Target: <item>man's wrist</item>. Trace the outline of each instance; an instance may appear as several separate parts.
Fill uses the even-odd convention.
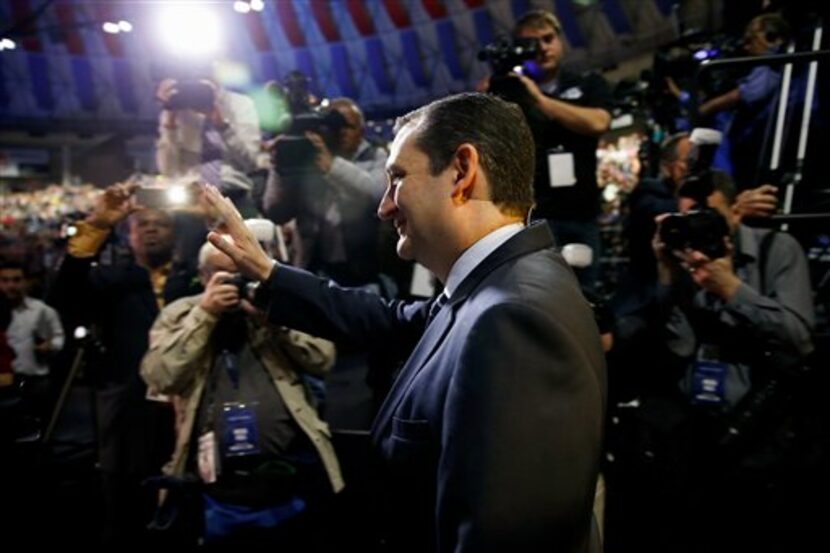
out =
[[[265,282],[269,280],[273,272],[277,269],[278,264],[277,260],[269,259],[267,264],[264,264],[258,269],[256,278],[257,282],[257,286],[261,283]]]
[[[83,221],[88,225],[98,230],[107,231],[111,230],[113,226],[108,220],[94,216],[95,215],[90,215]]]
[[[724,301],[728,302],[734,297],[741,285],[741,281],[737,277],[733,276],[733,277],[729,279],[721,286],[719,291],[721,296]]]

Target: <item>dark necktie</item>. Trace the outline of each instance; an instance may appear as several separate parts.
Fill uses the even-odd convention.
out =
[[[448,296],[443,292],[434,300],[429,309],[427,321],[427,326],[431,323],[448,300]]]

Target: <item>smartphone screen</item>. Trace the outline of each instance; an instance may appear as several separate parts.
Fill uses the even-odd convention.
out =
[[[138,204],[146,208],[155,209],[173,209],[185,207],[191,203],[191,195],[188,188],[178,185],[167,187],[141,187],[136,189],[135,194],[136,200]]]

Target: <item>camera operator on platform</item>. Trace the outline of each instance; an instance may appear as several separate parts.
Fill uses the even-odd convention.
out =
[[[276,224],[296,219],[301,246],[294,261],[296,266],[322,273],[343,285],[360,286],[376,282],[378,273],[378,220],[375,211],[385,189],[385,164],[388,152],[364,139],[364,117],[358,105],[348,98],[338,98],[330,101],[327,121],[338,121],[319,132],[306,131],[305,136],[313,145],[315,155],[310,167],[287,168],[274,161],[275,166],[270,173],[264,199],[264,211]],[[277,137],[275,147],[279,149],[281,137]]]
[[[249,174],[257,169],[261,146],[261,138],[259,118],[253,100],[245,95],[227,90],[209,79],[181,80],[167,78],[160,83],[155,95],[162,107],[158,126],[159,138],[156,144],[156,161],[160,174],[172,178],[190,176],[218,187],[247,217],[257,213],[251,198],[253,183]]]
[[[608,130],[611,119],[609,108],[611,97],[610,89],[602,77],[596,74],[578,75],[560,67],[565,53],[561,23],[553,14],[544,10],[533,10],[520,17],[514,27],[513,38],[536,39],[538,47],[536,62],[541,75],[534,80],[525,75],[515,75],[525,87],[527,94],[521,94],[521,99],[512,99],[521,105],[531,128],[536,146],[536,169],[534,182],[535,208],[533,218],[548,220],[559,247],[569,243],[584,243],[593,249],[593,260],[590,266],[577,272],[581,285],[589,289],[593,288],[598,277],[598,263],[600,244],[599,228],[596,220],[600,209],[600,196],[596,176],[596,153],[599,137]]]

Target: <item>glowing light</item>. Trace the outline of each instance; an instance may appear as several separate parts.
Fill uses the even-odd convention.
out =
[[[258,12],[263,11],[264,7],[264,3],[263,0],[250,0],[250,8],[253,10]]]
[[[104,32],[111,34],[117,34],[120,30],[118,23],[108,22],[103,23],[102,28]]]
[[[619,186],[613,183],[608,183],[604,188],[602,193],[603,197],[607,202],[611,202],[615,200],[618,196],[620,192]]]
[[[167,189],[167,195],[169,200],[171,204],[178,205],[182,205],[186,203],[188,199],[188,195],[186,187],[178,185],[176,186],[172,186]]]
[[[233,7],[234,10],[239,13],[247,13],[251,11],[252,6],[244,1],[238,0],[234,2]]]
[[[243,88],[249,87],[253,81],[250,71],[247,65],[228,61],[220,61],[214,63],[214,79],[221,85],[230,87]]]
[[[121,32],[131,32],[133,28],[132,24],[129,22],[125,20],[120,20],[117,25]]]
[[[215,53],[222,43],[222,35],[219,20],[214,11],[207,7],[196,4],[175,4],[164,8],[159,15],[158,25],[160,39],[171,52],[177,55],[189,57],[201,57]]]
[[[8,38],[2,38],[2,40],[0,40],[0,51],[5,50],[14,50],[16,47],[16,43],[12,40]]]

